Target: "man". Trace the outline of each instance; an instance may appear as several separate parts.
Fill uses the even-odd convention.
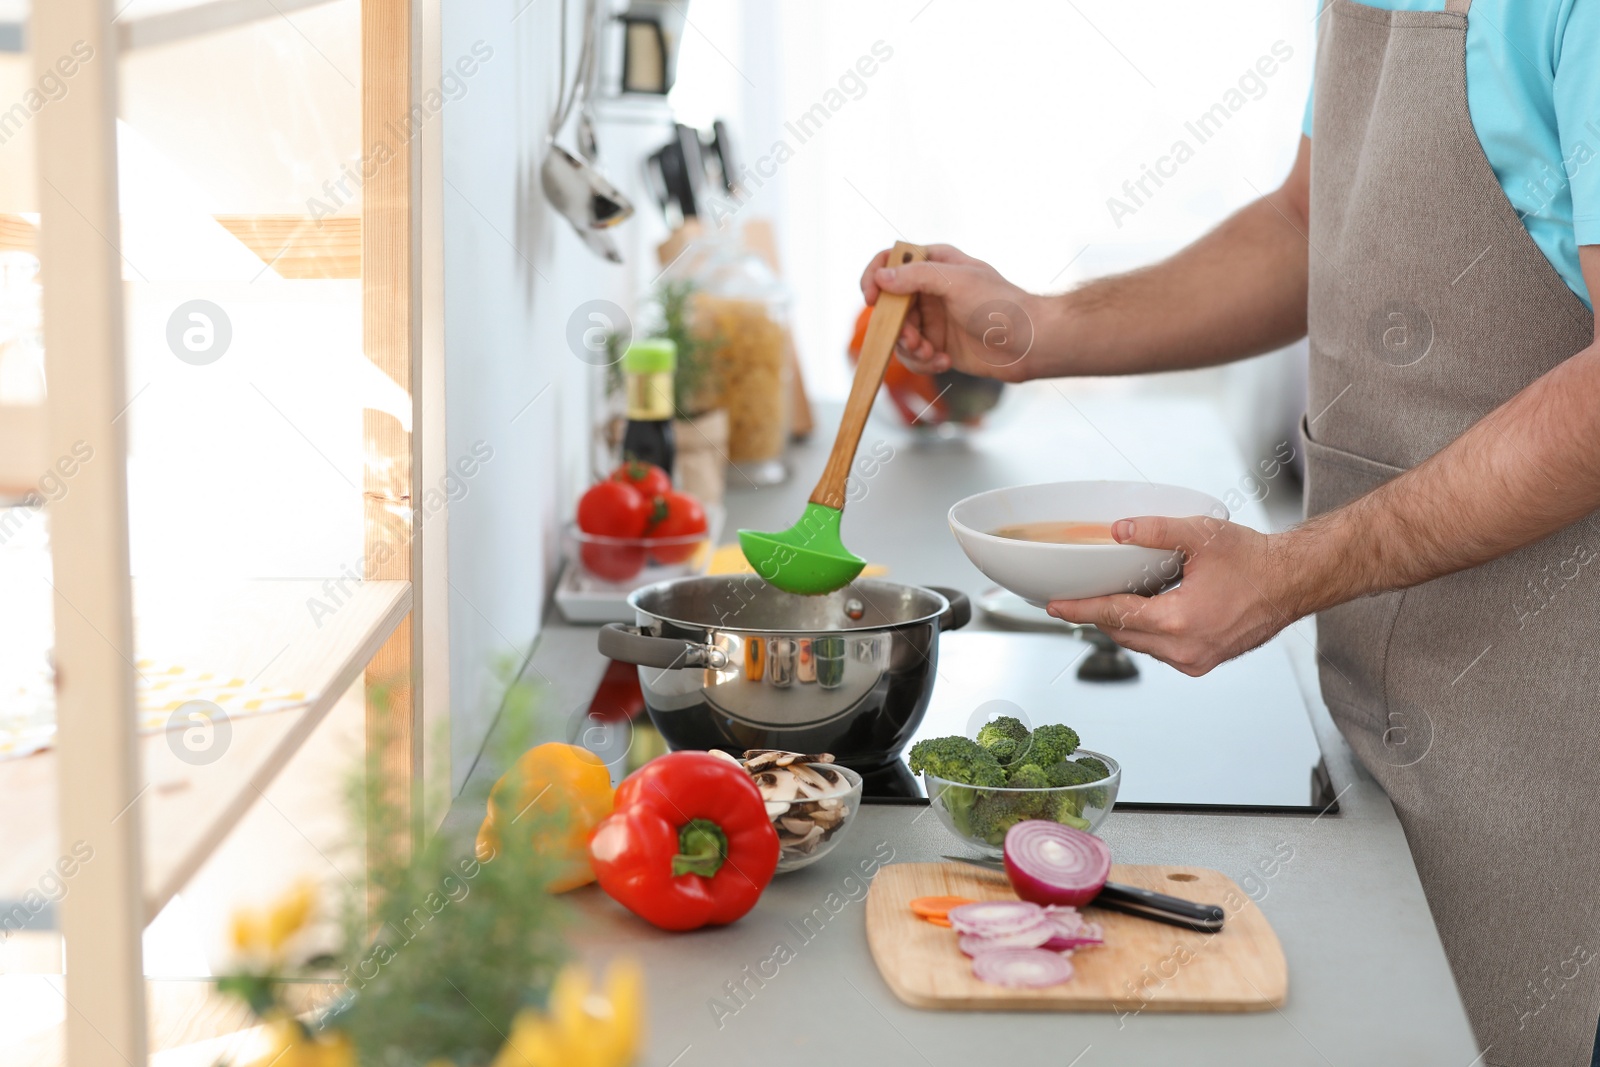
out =
[[[1584,0],[1333,0],[1321,17],[1315,93],[1296,161],[1286,182],[1162,264],[1052,297],[1030,295],[955,248],[934,246],[930,262],[887,269],[880,253],[861,280],[869,304],[881,291],[921,294],[900,340],[901,360],[920,372],[951,368],[1003,378],[1132,373],[1212,365],[1277,349],[1310,334],[1307,522],[1278,535],[1197,519],[1129,518],[1115,525],[1119,542],[1186,551],[1182,586],[1152,599],[1128,594],[1049,605],[1058,618],[1103,626],[1125,644],[1196,676],[1262,643],[1295,619],[1316,612],[1322,691],[1336,723],[1395,803],[1487,1064],[1574,1067],[1590,1063],[1600,1005],[1600,722],[1600,358],[1592,311],[1600,270],[1600,1]],[[984,350],[984,310],[999,300],[1019,307],[1033,323],[1033,349],[1010,367]]]

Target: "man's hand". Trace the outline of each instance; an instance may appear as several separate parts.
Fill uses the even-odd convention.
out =
[[[1117,521],[1112,531],[1119,543],[1181,550],[1185,559],[1181,584],[1169,592],[1149,597],[1128,593],[1088,599],[1050,602],[1048,612],[1065,621],[1097,625],[1122,646],[1152,655],[1190,676],[1201,676],[1222,663],[1264,643],[1299,616],[1291,591],[1296,579],[1278,536],[1269,536],[1239,525],[1208,518],[1139,517]]]
[[[916,295],[897,346],[903,364],[922,374],[955,370],[1011,382],[1047,377],[1125,374],[1209,366],[1275,350],[1306,335],[1310,140],[1302,137],[1295,165],[1282,186],[1240,209],[1218,228],[1165,261],[1126,274],[1110,276],[1060,294],[1032,294],[1009,281],[991,266],[948,245],[930,244],[927,263],[891,266],[887,249],[870,259],[860,285],[867,304],[876,304],[880,292]],[[1061,267],[1046,270],[1053,284],[1077,256],[1069,248],[1059,249]]]
[[[949,245],[929,245],[927,262],[890,267],[887,249],[872,258],[860,281],[867,304],[875,304],[880,293],[917,294],[895,348],[903,363],[916,372],[933,374],[954,368],[974,375],[1015,382],[1035,376],[1027,358],[1045,324],[1038,322],[1040,300],[1006,280],[988,263],[969,257]]]

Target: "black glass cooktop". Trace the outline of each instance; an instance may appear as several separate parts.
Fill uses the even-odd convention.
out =
[[[1281,638],[1200,678],[1191,678],[1149,657],[1130,653],[1138,676],[1122,681],[1084,681],[1076,673],[1091,647],[1066,633],[960,632],[941,637],[937,680],[927,713],[913,740],[959,733],[971,737],[981,723],[1004,709],[1034,726],[1057,721],[1074,727],[1086,748],[1113,756],[1124,768],[1116,807],[1128,810],[1173,810],[1315,812],[1334,810],[1334,798],[1293,666]],[[885,802],[924,802],[920,782],[902,762],[870,775],[863,792],[867,799]]]

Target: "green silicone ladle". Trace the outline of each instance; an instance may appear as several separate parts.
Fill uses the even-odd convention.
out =
[[[740,529],[738,535],[743,554],[759,576],[778,588],[795,594],[824,595],[847,585],[859,575],[867,562],[844,547],[840,532],[847,480],[861,436],[913,298],[908,295],[880,293],[864,338],[852,386],[829,459],[800,520],[789,529],[768,533]],[[888,260],[894,266],[927,259],[925,248],[897,241]]]

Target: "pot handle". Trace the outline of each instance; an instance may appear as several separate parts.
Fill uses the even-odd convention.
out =
[[[640,628],[619,623],[611,623],[604,626],[598,633],[598,651],[611,659],[646,667],[665,669],[701,668],[724,669],[728,663],[726,652],[719,648],[678,639],[656,637],[642,632]]]
[[[966,594],[953,588],[934,586],[928,586],[931,590],[944,596],[949,602],[949,609],[938,618],[940,632],[948,632],[962,628],[970,622],[972,617],[972,609],[970,600]]]

